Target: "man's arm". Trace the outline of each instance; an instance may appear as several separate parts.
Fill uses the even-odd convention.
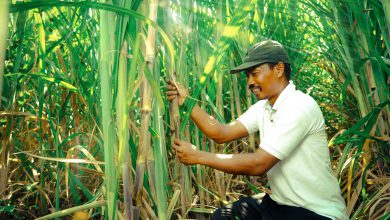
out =
[[[261,175],[265,173],[275,165],[279,162],[279,159],[270,154],[264,150],[260,148],[256,152],[252,153],[242,154],[218,154],[202,151],[197,150],[195,146],[190,143],[177,139],[176,139],[173,146],[181,162],[188,165],[196,164],[200,164],[229,173],[235,174],[256,176]]]
[[[191,113],[191,117],[194,122],[201,131],[216,142],[219,143],[224,143],[248,136],[248,132],[242,123],[236,120],[228,124],[222,124],[217,120],[213,117],[208,114],[204,111],[197,105],[195,105]]]
[[[248,132],[242,123],[238,121],[234,121],[229,124],[222,124],[218,122],[215,118],[211,116],[203,110],[197,105],[195,105],[191,112],[191,117],[194,122],[201,131],[216,142],[219,143],[224,143],[244,137],[248,136]],[[170,101],[177,97],[180,106],[183,104],[185,99],[188,95],[188,91],[182,86],[171,81],[167,81],[167,97]]]

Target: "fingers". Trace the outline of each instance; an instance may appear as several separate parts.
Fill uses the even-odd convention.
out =
[[[167,80],[167,84],[166,89],[167,89],[166,93],[168,101],[172,101],[173,100],[179,96],[179,92],[173,81],[169,80]]]
[[[175,139],[173,145],[172,143],[172,147],[176,150],[176,152],[179,156],[184,150],[185,152],[184,145],[186,142],[182,140],[178,139]]]
[[[168,84],[167,83],[166,89],[167,87],[167,91],[177,91],[177,90],[176,86]]]
[[[176,98],[178,98],[178,103],[181,107],[184,102],[189,93],[187,92],[189,91],[177,82],[171,80],[167,80],[166,91],[167,89],[166,93],[168,101],[171,101],[175,99]]]
[[[175,152],[177,156],[181,163],[183,163],[187,165],[191,165],[196,164],[198,163],[196,158],[198,157],[197,150],[195,146],[188,142],[184,141],[180,139],[175,139],[173,143],[172,144],[172,148],[177,152]]]
[[[166,92],[167,96],[177,96],[179,94],[177,90],[173,90],[175,91],[168,91]]]
[[[182,145],[181,144],[182,141],[178,139],[175,139],[173,145],[172,143],[172,148],[174,149],[177,156],[180,162],[186,164],[187,166],[187,164],[184,158],[185,158],[185,153],[182,151],[184,150]]]
[[[167,81],[167,90],[177,90],[177,88],[180,84],[171,80],[167,80],[166,83]]]
[[[166,79],[167,84],[174,85],[173,81],[172,81],[168,79],[167,81]]]
[[[185,90],[185,89],[180,83],[169,80],[165,81],[167,82],[167,87],[166,85],[167,90]]]
[[[181,145],[182,141],[179,139],[175,139],[172,145],[172,146],[176,151],[180,151],[181,149]]]
[[[175,150],[177,151],[175,152],[179,152],[180,150],[180,146],[176,145],[177,144],[172,144],[172,148]]]
[[[186,142],[183,141],[183,140],[176,138],[174,141],[175,144],[180,146],[181,145]]]

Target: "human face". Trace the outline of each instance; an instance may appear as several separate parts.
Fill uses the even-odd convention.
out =
[[[280,90],[281,87],[280,72],[277,65],[272,70],[268,64],[263,64],[252,69],[246,70],[247,83],[248,87],[257,98],[259,100],[267,99],[273,104],[276,100],[282,90]]]

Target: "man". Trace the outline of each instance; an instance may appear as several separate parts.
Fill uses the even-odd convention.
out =
[[[332,173],[323,116],[316,102],[309,96],[295,89],[293,82],[289,80],[291,72],[289,57],[281,44],[275,41],[267,40],[254,45],[248,51],[243,64],[232,69],[231,73],[245,72],[248,86],[259,101],[253,105],[235,121],[229,124],[221,124],[205,112],[196,104],[192,111],[190,116],[201,131],[218,143],[223,143],[238,139],[259,131],[260,135],[260,143],[259,148],[255,153],[239,154],[222,154],[200,151],[192,144],[178,139],[174,141],[173,146],[181,162],[189,165],[196,164],[202,164],[228,173],[257,176],[267,173],[272,195],[266,195],[262,200],[254,196],[238,200],[231,205],[215,210],[212,219],[295,219],[299,220],[310,219],[347,219],[345,204],[337,180]],[[182,87],[168,80],[167,91],[168,100],[172,100],[177,97],[181,106],[189,92]]]

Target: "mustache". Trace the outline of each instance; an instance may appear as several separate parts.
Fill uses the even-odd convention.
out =
[[[257,87],[261,89],[261,87],[259,86],[251,85],[250,84],[248,88],[251,90],[255,89]]]

